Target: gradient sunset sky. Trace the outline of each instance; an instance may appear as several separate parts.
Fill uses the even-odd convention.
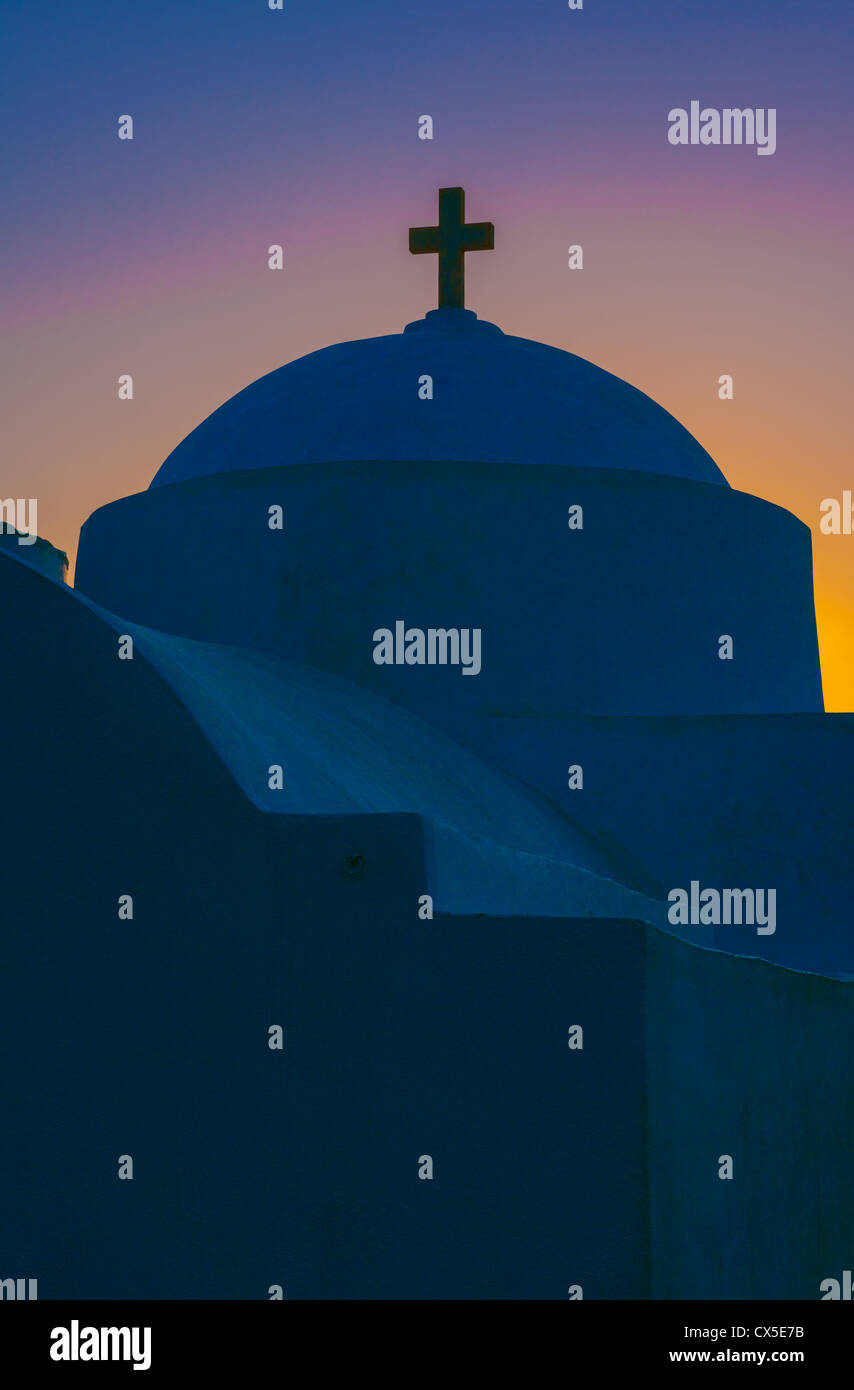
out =
[[[282,12],[259,0],[79,0],[64,6],[5,0],[0,27],[4,63],[4,451],[0,496],[38,497],[40,533],[73,556],[81,523],[102,503],[146,488],[161,461],[196,424],[238,389],[286,361],[338,340],[396,332],[435,305],[435,258],[408,255],[407,228],[436,221],[438,186],[464,185],[469,219],[496,223],[496,251],[467,258],[467,303],[504,330],[577,352],[646,391],[697,436],[734,486],[785,506],[811,526],[826,708],[854,710],[854,536],[820,534],[820,502],[854,487],[851,458],[854,7],[839,0],[586,0],[580,12],[560,0],[332,0],[285,0]],[[763,158],[751,147],[673,147],[667,141],[667,112],[696,100],[704,106],[777,109],[777,152]],[[285,271],[268,271],[266,250],[274,242],[285,246]],[[417,139],[417,117],[427,112],[435,119],[434,141]],[[135,401],[117,400],[117,377],[134,375]],[[566,268],[570,243],[584,245],[584,271]],[[117,139],[118,116],[134,116],[134,141]],[[735,400],[718,400],[720,374],[734,376]]]

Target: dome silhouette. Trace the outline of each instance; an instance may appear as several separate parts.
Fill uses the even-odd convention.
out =
[[[528,339],[511,336],[465,309],[439,309],[408,325],[403,333],[341,343],[308,354],[258,379],[218,408],[173,450],[152,480],[155,487],[216,473],[323,462],[420,460],[575,466],[643,472],[729,486],[710,455],[676,419],[644,393],[581,357]],[[432,399],[421,399],[418,386],[424,376],[431,377]]]

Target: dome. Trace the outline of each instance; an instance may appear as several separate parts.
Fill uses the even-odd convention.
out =
[[[258,379],[217,409],[170,454],[152,481],[154,487],[218,473],[318,462],[429,460],[560,465],[637,471],[729,486],[712,458],[675,418],[638,389],[575,354],[510,335],[466,309],[436,309],[398,334],[342,343],[313,352]],[[432,399],[421,399],[418,386],[425,375],[432,379]]]

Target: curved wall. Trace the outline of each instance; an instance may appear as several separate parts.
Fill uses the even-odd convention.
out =
[[[821,710],[822,699],[813,603],[809,530],[795,517],[770,503],[720,487],[624,472],[561,468],[419,462],[415,464],[325,464],[218,475],[139,494],[99,509],[82,528],[76,584],[95,601],[135,622],[199,639],[256,648],[344,676],[418,712],[463,740],[477,741],[477,722],[490,718],[617,714],[783,713]],[[401,620],[407,628],[480,629],[481,669],[475,676],[454,665],[375,664],[374,633]],[[583,507],[583,530],[568,528],[568,507]],[[734,660],[720,660],[718,638],[732,636]],[[283,530],[268,528],[269,507],[283,508]]]

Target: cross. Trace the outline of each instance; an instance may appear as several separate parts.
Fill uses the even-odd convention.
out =
[[[490,221],[465,225],[465,191],[461,188],[441,188],[439,192],[439,226],[409,228],[409,249],[412,254],[438,253],[438,308],[464,308],[464,253],[468,251],[494,249],[494,226]]]

